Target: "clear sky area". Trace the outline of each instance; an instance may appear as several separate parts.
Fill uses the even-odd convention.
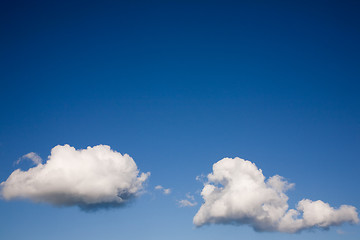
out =
[[[73,239],[140,240],[145,239],[168,240],[236,240],[241,239],[312,240],[360,239],[358,211],[360,207],[360,1],[83,1],[29,1],[1,0],[0,8],[0,240],[54,240]]]

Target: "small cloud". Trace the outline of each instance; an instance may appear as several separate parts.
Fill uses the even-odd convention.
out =
[[[186,199],[181,199],[183,200],[179,200],[178,203],[180,207],[192,207],[197,205],[197,202],[192,202]]]
[[[161,190],[163,193],[163,194],[167,195],[171,193],[171,189],[169,188],[164,188],[163,186],[159,185],[155,186],[156,191],[157,190]]]
[[[165,195],[167,195],[171,193],[171,189],[165,189],[163,190]]]
[[[189,193],[187,193],[186,196],[187,199],[183,199],[178,201],[179,206],[182,207],[192,207],[197,205],[197,201],[196,203],[194,196]]]
[[[337,229],[336,232],[340,235],[346,234],[345,233],[343,230],[339,229]]]
[[[195,200],[194,196],[189,193],[187,193],[186,196],[187,198],[194,201]]]
[[[156,188],[154,189],[158,190],[162,190],[164,188],[160,185],[158,185],[154,187]]]
[[[196,178],[196,181],[198,181],[204,184],[206,183],[206,176],[203,174],[199,174],[201,175],[196,176],[195,180]]]
[[[42,159],[39,155],[34,152],[29,152],[31,153],[26,154],[19,158],[16,162],[16,164],[19,164],[22,160],[27,159],[31,160],[35,165],[38,165],[42,163]]]

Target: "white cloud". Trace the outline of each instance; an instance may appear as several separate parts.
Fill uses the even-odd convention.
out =
[[[192,207],[198,204],[196,203],[198,202],[190,202],[189,200],[185,199],[181,200],[179,200],[178,203],[180,207]]]
[[[187,199],[183,199],[178,201],[179,206],[182,207],[192,207],[197,205],[197,201],[196,203],[194,196],[189,193],[187,193],[186,196]]]
[[[19,158],[16,162],[16,164],[19,164],[22,160],[26,159],[30,159],[35,165],[38,165],[42,163],[42,161],[41,157],[37,154],[33,152],[29,152],[31,153],[26,154]]]
[[[238,158],[224,158],[213,165],[213,173],[208,175],[208,181],[201,192],[204,202],[195,216],[193,221],[196,226],[201,226],[205,224],[217,223],[228,224],[247,224],[253,227],[257,231],[276,231],[292,233],[315,227],[322,228],[327,228],[335,225],[339,225],[346,222],[355,223],[359,221],[355,206],[343,205],[336,209],[320,200],[316,201],[305,199],[301,200],[297,205],[296,209],[289,209],[287,203],[288,197],[284,192],[294,186],[286,181],[280,176],[276,175],[266,180],[260,168],[259,170],[254,163]]]
[[[195,180],[196,178],[196,181],[202,182],[200,183],[205,183],[206,181],[206,176],[203,174],[199,174],[201,175],[196,176]]]
[[[48,158],[47,162],[43,164],[40,163],[27,171],[17,169],[9,176],[7,180],[1,183],[1,195],[4,199],[9,200],[20,198],[29,199],[35,202],[44,202],[59,206],[66,206],[77,205],[83,209],[88,210],[105,207],[114,207],[121,206],[139,194],[143,187],[144,183],[151,173],[139,173],[137,166],[133,159],[127,154],[122,155],[118,152],[111,150],[109,146],[104,145],[100,145],[77,150],[69,145],[62,146],[58,145],[51,150],[51,154]]]
[[[171,189],[169,188],[164,188],[163,186],[159,185],[155,186],[156,191],[157,190],[161,190],[163,193],[163,194],[167,195],[171,193]]]
[[[189,193],[186,193],[186,197],[191,200],[194,201],[195,200],[194,196]]]
[[[171,189],[164,189],[164,194],[167,195],[171,193]]]

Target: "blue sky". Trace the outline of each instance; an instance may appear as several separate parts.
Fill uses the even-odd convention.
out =
[[[266,177],[278,174],[295,184],[295,188],[287,193],[291,209],[303,198],[324,201],[336,208],[343,204],[360,207],[359,181],[360,123],[360,52],[359,3],[355,1],[245,1],[238,2],[226,1],[118,1],[84,2],[78,1],[37,1],[33,2],[3,1],[0,8],[0,65],[0,110],[0,182],[4,182],[15,169],[32,167],[25,161],[20,165],[14,164],[20,157],[34,151],[45,160],[55,145],[69,144],[77,149],[104,144],[123,154],[128,152],[142,172],[152,172],[145,187],[146,192],[126,207],[89,213],[74,207],[54,207],[48,204],[37,204],[26,200],[0,201],[0,239],[7,239],[133,239],[360,239],[360,227],[347,224],[327,230],[311,230],[295,234],[256,232],[249,226],[213,225],[196,228],[191,221],[203,202],[199,193],[204,185],[195,179],[197,175],[211,173],[213,164],[225,157],[240,157],[256,163]],[[190,208],[180,208],[177,202],[190,192],[199,204]],[[173,190],[166,196],[153,189],[157,184]]]

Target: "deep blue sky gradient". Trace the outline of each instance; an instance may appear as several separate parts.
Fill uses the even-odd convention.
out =
[[[141,170],[151,172],[147,193],[127,208],[85,214],[76,208],[59,208],[22,201],[8,202],[0,201],[0,239],[7,239],[150,239],[360,239],[360,226],[346,226],[326,231],[305,232],[300,234],[257,233],[247,226],[212,226],[195,229],[191,221],[199,206],[183,209],[177,207],[176,200],[184,198],[187,191],[196,194],[197,202],[202,203],[198,192],[202,186],[194,177],[211,172],[211,165],[224,157],[241,157],[255,162],[267,177],[278,174],[295,183],[297,187],[289,193],[291,207],[303,198],[320,199],[336,207],[347,203],[360,209],[359,176],[360,134],[360,1],[355,1],[61,1],[2,1],[0,7],[0,113],[0,181],[4,181],[16,167],[13,162],[28,152],[37,152],[45,160],[53,146],[66,143],[78,148],[107,143],[118,152],[131,154]],[[158,184],[173,188],[173,194],[165,197],[151,189]],[[336,234],[336,229],[342,229],[346,235]]]

